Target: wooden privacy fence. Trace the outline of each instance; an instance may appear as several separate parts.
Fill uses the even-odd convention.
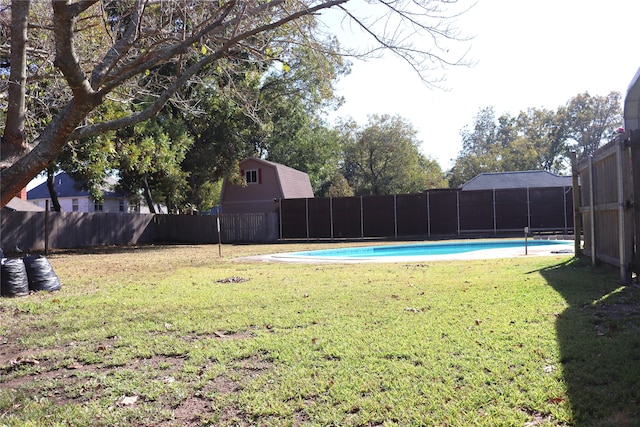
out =
[[[573,200],[572,187],[503,189],[470,191],[452,190],[432,190],[418,194],[332,198],[290,199],[280,200],[280,236],[284,239],[333,239],[356,238],[385,238],[477,235],[496,235],[506,233],[522,233],[527,226],[531,232],[557,232],[568,234],[573,231]]]
[[[637,247],[640,230],[640,131],[621,133],[616,138],[589,157],[578,162],[573,158],[573,170],[580,180],[580,197],[579,212],[582,222],[584,246],[582,254],[589,256],[594,264],[599,261],[619,267],[621,280],[626,283],[630,282],[634,272],[638,273]]]
[[[61,249],[116,245],[130,245],[160,243],[179,244],[201,244],[218,243],[217,216],[99,213],[29,212],[1,211],[0,220],[0,248],[12,253],[17,248],[24,251],[43,251],[47,249]],[[220,235],[222,243],[257,242],[271,242],[278,239],[278,222],[276,213],[261,213],[257,214],[225,214],[220,217]]]
[[[24,251],[44,250],[48,248],[76,248],[96,246],[115,245],[144,244],[153,243],[153,214],[84,213],[46,212],[9,212],[3,211],[0,220],[0,243],[5,251],[13,251],[17,247]]]

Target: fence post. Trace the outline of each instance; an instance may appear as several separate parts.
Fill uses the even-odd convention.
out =
[[[530,190],[528,186],[527,187],[527,211],[527,226],[531,231],[531,221],[530,202]]]
[[[563,186],[563,207],[564,227],[564,234],[567,235],[568,233],[567,211],[567,188]]]
[[[631,154],[632,182],[634,217],[634,240],[632,243],[635,250],[634,252],[633,267],[637,274],[640,274],[640,260],[638,259],[640,250],[640,131],[631,129],[629,137],[631,146]]]
[[[427,230],[428,236],[430,239],[431,235],[431,227],[430,208],[430,193],[428,190],[426,193],[427,213]]]
[[[630,275],[628,275],[628,266],[629,258],[626,249],[626,236],[625,205],[623,159],[623,139],[618,137],[616,155],[617,180],[618,218],[618,243],[620,266],[620,278],[623,283],[630,283]]]
[[[494,236],[497,235],[497,218],[496,199],[496,191],[494,187],[492,192],[493,194],[493,202],[492,200],[493,206],[493,218],[494,232]]]
[[[574,226],[574,251],[575,257],[579,257],[581,250],[581,234],[582,236],[581,224],[582,218],[580,212],[580,193],[578,175],[577,156],[575,151],[570,153],[572,172],[573,210]]]
[[[283,228],[282,209],[282,198],[280,198],[279,201],[279,235],[280,239],[283,239]]]
[[[307,198],[305,198],[305,205],[306,225],[306,236],[308,241],[310,239],[309,224],[309,205],[308,207],[309,199]]]
[[[330,234],[331,240],[334,240],[334,227],[333,208],[333,197],[330,197],[329,203],[330,211]]]
[[[588,163],[590,186],[590,217],[591,221],[590,232],[591,250],[592,266],[595,266],[596,262],[595,232],[595,208],[594,193],[595,195],[594,184],[593,156],[591,154],[588,159]]]
[[[360,209],[361,229],[361,238],[364,239],[364,217],[363,200],[363,196],[360,196]]]
[[[457,221],[457,232],[459,238],[461,233],[460,226],[460,202],[459,191],[456,191],[456,195]]]
[[[394,209],[394,232],[395,238],[397,241],[398,237],[398,233],[397,214],[397,195],[395,194],[393,195]]]

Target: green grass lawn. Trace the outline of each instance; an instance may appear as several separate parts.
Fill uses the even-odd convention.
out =
[[[221,259],[216,246],[153,247],[96,253],[59,253],[48,257],[62,283],[62,291],[0,300],[0,426],[201,426],[314,426],[640,426],[640,343],[639,288],[619,284],[617,272],[565,256],[512,258],[472,261],[377,264],[316,264],[271,263],[239,260],[238,256],[309,249],[320,245],[267,245],[259,246],[223,246]]]

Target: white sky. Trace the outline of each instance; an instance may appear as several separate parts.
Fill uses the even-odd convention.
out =
[[[354,61],[351,74],[338,83],[338,95],[345,97],[346,103],[332,116],[350,116],[361,125],[365,125],[370,114],[396,114],[408,120],[418,131],[424,153],[437,160],[445,171],[449,169],[461,148],[460,129],[473,124],[475,116],[482,107],[493,106],[497,115],[504,113],[515,114],[530,107],[556,109],[574,96],[586,91],[593,95],[606,95],[612,91],[621,92],[623,101],[630,82],[640,67],[640,36],[638,21],[640,14],[640,0],[608,0],[602,3],[591,0],[542,0],[530,1],[498,0],[478,0],[477,4],[456,22],[463,34],[475,37],[468,43],[470,59],[476,62],[475,66],[449,68],[446,72],[445,91],[426,87],[408,64],[389,55],[365,62]],[[357,43],[363,37],[340,30],[340,44]]]

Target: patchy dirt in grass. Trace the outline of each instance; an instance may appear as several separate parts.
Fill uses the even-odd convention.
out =
[[[172,409],[173,419],[157,424],[158,427],[189,426],[209,425],[215,421],[215,425],[249,426],[253,424],[242,410],[233,401],[233,395],[241,391],[246,383],[256,376],[258,372],[272,368],[272,364],[255,357],[239,360],[239,367],[228,370],[225,374],[217,376],[208,382],[202,389],[189,396]],[[215,402],[222,402],[221,408],[215,409]],[[206,372],[206,366],[201,370]]]
[[[185,368],[188,355],[169,356],[157,355],[147,358],[132,358],[123,365],[114,366],[108,358],[100,363],[83,363],[72,358],[65,349],[75,348],[78,344],[70,343],[63,346],[41,349],[24,349],[15,336],[0,336],[0,388],[14,394],[17,398],[13,409],[22,407],[21,399],[34,397],[45,398],[53,405],[82,405],[105,398],[114,398],[113,411],[152,408],[159,418],[154,420],[148,418],[149,425],[164,427],[215,425],[249,426],[254,424],[235,402],[235,395],[241,392],[247,383],[273,368],[273,363],[265,359],[264,353],[235,360],[224,373],[208,381],[203,387],[201,381],[202,373],[210,370],[216,362],[208,360],[197,373],[193,373],[193,367]],[[116,376],[121,369],[137,372],[144,372],[146,376],[143,381],[164,384],[167,388],[167,393],[152,401],[145,400],[144,396],[126,396],[126,404],[117,399],[112,388],[104,385],[101,379]],[[254,334],[250,331],[216,331],[205,338],[215,340],[233,340],[250,339]],[[95,352],[108,352],[114,345],[115,337],[91,344]],[[170,391],[173,386],[186,391],[185,397],[176,400],[177,395]],[[184,337],[188,340],[203,340],[203,335]],[[304,414],[300,414],[299,421],[304,420]],[[0,409],[0,419],[4,416]]]
[[[201,426],[203,421],[203,415],[209,413],[211,409],[210,402],[209,400],[194,396],[190,396],[182,402],[173,411],[173,420],[158,424],[158,427],[181,426],[191,427],[192,426]]]

